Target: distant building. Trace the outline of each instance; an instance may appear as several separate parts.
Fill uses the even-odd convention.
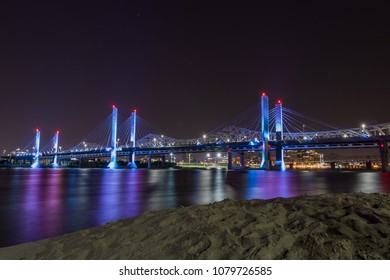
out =
[[[186,153],[185,156],[185,163],[193,163],[194,161],[194,154],[192,153]]]
[[[288,150],[290,151],[285,151],[284,159],[286,163],[318,163],[322,162],[323,159],[323,155],[319,153],[314,150]]]

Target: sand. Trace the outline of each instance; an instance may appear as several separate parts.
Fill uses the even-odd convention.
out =
[[[329,194],[314,196],[304,196],[295,198],[245,201],[226,200],[208,205],[183,207],[145,213],[136,218],[109,223],[103,226],[80,231],[49,239],[4,248],[0,248],[0,259],[298,259],[390,259],[390,196],[382,194],[359,194]]]

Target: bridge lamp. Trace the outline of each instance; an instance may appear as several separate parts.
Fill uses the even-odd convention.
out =
[[[219,153],[218,152],[217,157],[221,157],[221,153]]]
[[[365,126],[367,125],[363,124],[361,125],[362,127],[362,131],[366,130],[365,129]]]
[[[204,133],[203,138],[206,139],[206,134],[205,135]]]
[[[156,142],[158,140],[155,138],[153,138],[153,141]]]
[[[210,153],[208,153],[207,155],[208,159],[210,157]]]

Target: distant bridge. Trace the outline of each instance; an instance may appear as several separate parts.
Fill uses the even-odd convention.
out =
[[[148,155],[148,166],[151,167],[151,156],[182,153],[223,152],[228,153],[228,166],[232,169],[232,156],[237,153],[242,159],[246,151],[261,151],[261,163],[259,168],[265,170],[275,169],[285,171],[284,150],[374,148],[379,149],[382,167],[383,171],[389,172],[388,145],[390,138],[390,123],[371,125],[363,125],[357,128],[343,129],[303,115],[282,106],[282,102],[278,100],[273,109],[269,110],[268,96],[262,92],[260,106],[256,106],[250,110],[255,116],[249,116],[249,114],[242,114],[237,118],[236,123],[248,119],[253,124],[246,127],[235,124],[229,124],[199,137],[190,139],[177,139],[158,133],[146,133],[146,127],[153,131],[152,126],[137,115],[136,109],[132,112],[131,116],[119,126],[122,137],[122,143],[118,137],[118,109],[114,105],[112,114],[96,129],[94,133],[72,148],[62,149],[59,145],[59,131],[56,132],[54,138],[40,150],[40,132],[37,128],[35,138],[23,149],[15,153],[15,161],[31,162],[31,167],[36,168],[40,167],[42,161],[48,162],[54,167],[60,166],[61,161],[72,159],[95,158],[110,158],[108,168],[118,168],[117,157],[127,157],[129,168],[136,168],[135,155]],[[270,151],[275,151],[276,159],[273,165],[270,159]]]

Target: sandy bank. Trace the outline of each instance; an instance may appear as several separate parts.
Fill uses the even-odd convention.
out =
[[[110,223],[102,226],[32,243],[28,243],[0,249],[0,259],[390,259],[390,195],[353,193],[351,194],[323,195],[283,199],[240,201],[227,200],[209,205],[201,206],[191,206],[146,213],[136,218]]]

